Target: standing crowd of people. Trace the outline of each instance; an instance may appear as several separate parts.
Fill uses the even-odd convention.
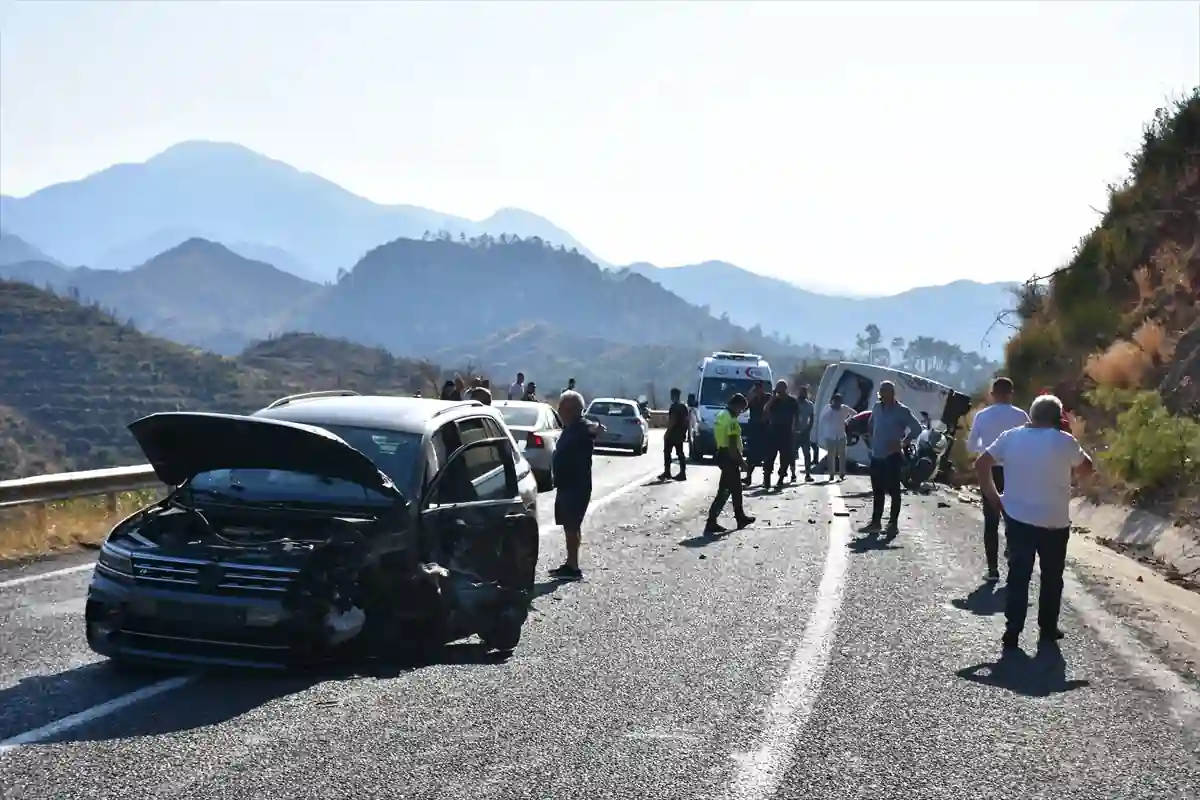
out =
[[[1003,647],[1016,648],[1026,620],[1029,587],[1035,563],[1040,561],[1041,587],[1037,613],[1041,641],[1056,641],[1064,636],[1058,625],[1070,524],[1072,484],[1093,472],[1093,462],[1072,434],[1060,399],[1050,394],[1038,395],[1027,412],[1014,405],[1015,388],[1010,378],[998,377],[990,385],[989,406],[975,414],[967,440],[983,497],[983,546],[986,563],[985,582],[1000,581],[1000,527],[1004,525],[1008,571]],[[716,462],[721,474],[703,533],[712,537],[729,531],[717,521],[730,500],[739,531],[756,521],[744,508],[743,488],[752,485],[755,469],[763,468],[762,489],[781,488],[786,478],[797,481],[797,463],[803,461],[805,482],[810,482],[820,454],[813,433],[815,421],[827,454],[828,481],[844,481],[846,473],[847,423],[856,413],[835,393],[818,415],[805,386],[790,395],[787,380],[778,380],[769,394],[761,381],[754,384],[748,397],[735,393],[715,419]],[[558,580],[581,580],[579,561],[583,521],[591,500],[594,439],[601,427],[584,418],[585,403],[572,378],[559,397],[558,411],[564,426],[552,460],[556,478],[555,523],[564,527],[566,560],[550,574]],[[905,446],[928,426],[897,398],[894,383],[882,381],[872,408],[867,433],[872,501],[872,518],[859,532],[893,538],[899,531]],[[672,388],[664,441],[662,480],[687,480],[685,450],[691,414],[677,388]],[[492,396],[487,379],[475,378],[470,387],[459,377],[444,384],[441,399],[458,400],[468,397],[490,405]],[[538,401],[536,384],[520,372],[506,394],[510,400]],[[679,473],[671,474],[673,456],[679,463]],[[745,432],[738,418],[749,413]]]

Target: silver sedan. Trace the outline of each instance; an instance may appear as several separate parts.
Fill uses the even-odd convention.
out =
[[[596,398],[590,403],[585,412],[585,417],[589,420],[605,426],[597,434],[595,442],[597,447],[631,450],[635,454],[643,454],[648,451],[649,436],[648,432],[649,426],[635,401],[630,399],[612,398]]]
[[[562,422],[556,410],[551,406],[543,402],[506,400],[493,402],[493,407],[501,413],[535,475],[540,490],[547,491],[554,487],[553,456],[558,439],[562,432]]]

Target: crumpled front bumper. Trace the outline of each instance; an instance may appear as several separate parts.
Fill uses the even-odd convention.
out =
[[[270,669],[286,668],[311,659],[315,633],[304,629],[296,615],[280,599],[217,596],[198,592],[182,592],[140,586],[125,578],[111,576],[97,568],[89,589],[85,613],[86,637],[93,652],[121,660]]]

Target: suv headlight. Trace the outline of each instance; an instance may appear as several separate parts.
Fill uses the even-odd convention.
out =
[[[98,559],[98,566],[102,568],[107,572],[127,578],[133,578],[133,566],[129,554],[105,543],[101,548]]]

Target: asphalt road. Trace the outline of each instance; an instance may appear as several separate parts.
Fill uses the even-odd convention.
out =
[[[860,544],[850,526],[865,523],[866,478],[852,477],[842,486],[799,485],[746,501],[758,524],[713,542],[699,536],[716,477],[712,466],[693,467],[688,482],[657,484],[658,452],[645,456],[604,455],[596,460],[598,504],[585,523],[584,583],[557,585],[544,578],[522,644],[507,662],[488,661],[471,642],[451,645],[437,664],[294,676],[117,675],[85,650],[80,620],[87,570],[29,581],[30,573],[0,573],[0,794],[6,798],[528,798],[1085,798],[1193,798],[1200,783],[1200,687],[1168,669],[1077,579],[1068,582],[1061,657],[1034,652],[1033,621],[1026,636],[1028,657],[997,667],[1002,619],[998,597],[979,590],[983,564],[976,509],[908,496],[900,536],[884,549]],[[561,541],[550,521],[552,495],[545,495],[542,573],[561,562]]]

